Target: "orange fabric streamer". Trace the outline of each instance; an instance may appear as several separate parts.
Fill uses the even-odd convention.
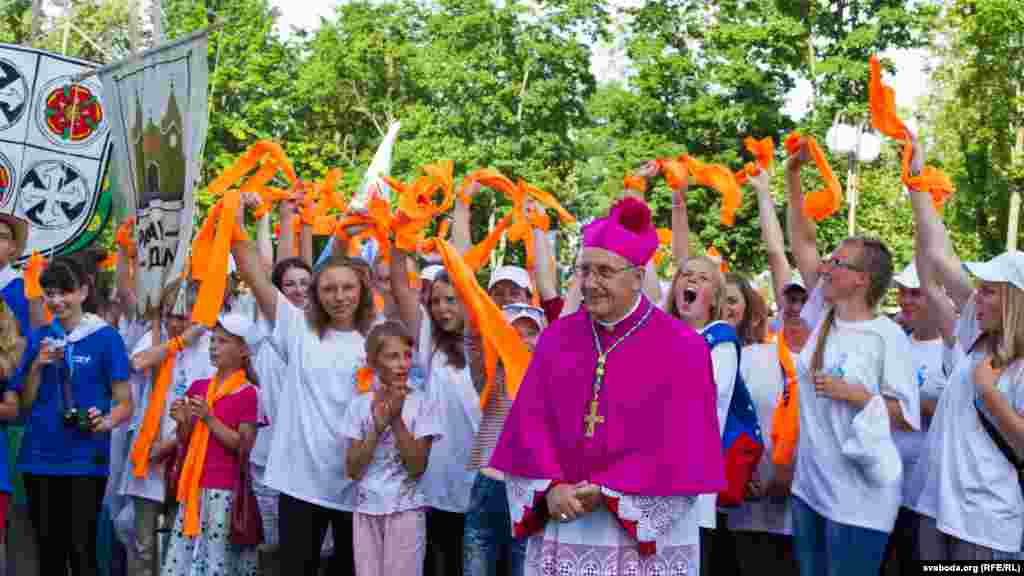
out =
[[[653,257],[656,266],[660,266],[665,256],[666,252],[670,251],[672,239],[672,229],[664,228],[657,229],[657,234],[659,241],[659,248],[655,253]]]
[[[729,267],[727,263],[721,254],[716,247],[712,246],[706,249],[705,254],[706,256],[714,261],[718,262],[720,270],[723,274],[729,272]]]
[[[365,394],[371,391],[375,375],[373,369],[368,366],[365,366],[358,369],[356,373],[356,389],[359,394]]]
[[[656,162],[665,178],[666,182],[671,189],[678,190],[688,183],[689,175],[686,164],[674,159],[659,159]]]
[[[496,223],[494,228],[485,239],[470,248],[466,253],[464,257],[465,263],[475,272],[480,270],[487,262],[491,254],[497,246],[502,236],[505,232],[512,222],[512,214],[509,213]]]
[[[240,205],[240,194],[238,190],[230,190],[219,203],[221,207],[217,221],[216,231],[211,240],[212,226],[207,227],[204,221],[204,229],[209,231],[204,237],[202,228],[193,243],[192,265],[197,265],[197,255],[201,253],[205,254],[205,262],[198,262],[204,266],[198,294],[192,313],[192,321],[210,327],[214,326],[222,306],[228,277],[228,261],[231,245],[234,241],[249,239],[236,221],[237,211]],[[206,219],[211,220],[212,215]]]
[[[117,264],[118,256],[116,252],[110,252],[104,259],[97,264],[97,267],[101,270],[111,270],[115,269]]]
[[[777,465],[784,465],[791,464],[794,460],[799,437],[799,414],[798,385],[795,364],[792,353],[785,340],[784,331],[779,329],[777,339],[778,357],[786,378],[783,395],[779,400],[773,413],[771,434],[772,444],[772,462]]]
[[[130,217],[120,224],[116,232],[115,239],[115,243],[123,249],[131,260],[136,257],[137,247],[133,238],[133,229],[135,221],[135,217]]]
[[[872,55],[869,59],[869,104],[872,126],[877,129],[883,134],[898,140],[908,139],[909,131],[906,126],[897,115],[894,90],[890,87],[883,84],[881,80],[881,68],[879,60]]]
[[[770,168],[774,158],[774,142],[771,137],[767,137],[761,140],[757,140],[749,136],[744,139],[744,144],[746,148],[755,158],[755,162],[745,164],[744,168],[735,174],[737,182],[741,185],[745,184],[750,178],[759,175],[762,171]]]
[[[132,447],[130,458],[132,466],[132,472],[135,477],[142,478],[146,477],[149,467],[151,449],[160,431],[162,418],[166,404],[167,394],[173,379],[173,375],[177,354],[186,347],[183,338],[179,336],[168,340],[168,349],[156,375],[153,388],[141,426]]]
[[[869,60],[869,107],[871,111],[872,126],[891,138],[905,142],[902,152],[902,170],[901,179],[908,188],[931,194],[935,210],[941,210],[948,198],[955,192],[955,188],[948,176],[940,169],[926,165],[918,176],[911,176],[911,165],[913,150],[910,131],[898,116],[896,109],[894,89],[884,84],[881,78],[881,65],[876,56],[871,56]]]
[[[23,269],[23,275],[25,286],[25,295],[27,299],[32,300],[42,297],[43,291],[40,281],[41,276],[47,265],[47,261],[37,250],[33,252]]]
[[[634,190],[645,194],[647,187],[646,179],[640,176],[628,175],[624,178],[623,187],[627,190]]]
[[[813,136],[803,136],[798,132],[793,132],[786,139],[784,144],[790,156],[799,153],[801,138],[805,139],[809,152],[826,186],[822,189],[806,194],[804,201],[804,215],[817,221],[821,221],[829,217],[839,209],[843,197],[842,188],[822,150]]]
[[[736,180],[734,173],[724,166],[719,164],[707,164],[687,155],[682,155],[679,160],[685,163],[687,170],[694,178],[697,184],[715,189],[722,194],[721,221],[725,226],[732,226],[735,222],[735,214],[742,204],[742,196],[740,187]]]
[[[187,453],[180,476],[176,500],[185,505],[183,532],[185,536],[193,538],[199,534],[201,488],[200,481],[205,463],[211,433],[207,425],[200,420],[195,420]],[[216,375],[208,385],[205,399],[211,414],[217,402],[223,398],[235,393],[247,384],[244,370],[238,370],[221,383]]]
[[[506,376],[506,387],[509,397],[514,400],[531,358],[529,350],[516,331],[507,321],[503,313],[477,282],[474,272],[450,245],[443,239],[433,238],[423,243],[424,252],[436,252],[440,254],[444,265],[460,298],[481,334],[487,383],[480,396],[481,408],[485,406],[494,389],[497,361],[500,357]]]

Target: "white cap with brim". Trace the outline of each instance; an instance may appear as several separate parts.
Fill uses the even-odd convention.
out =
[[[14,257],[15,259],[23,255],[26,247],[29,231],[29,222],[12,214],[0,213],[0,221],[8,225],[11,229],[13,234],[16,251]]]
[[[526,318],[536,323],[539,329],[543,330],[546,326],[546,316],[544,310],[536,307],[522,304],[510,304],[503,307],[503,312],[507,321],[511,324],[517,320],[522,318]]]
[[[242,338],[249,347],[251,352],[255,353],[264,338],[263,332],[251,321],[241,314],[235,313],[230,313],[219,316],[217,324],[226,331],[231,334]]]
[[[439,274],[444,270],[443,266],[437,265],[430,265],[425,267],[420,274],[420,278],[426,281],[431,282],[435,281]]]
[[[898,285],[910,289],[916,289],[920,288],[920,281],[916,269],[916,264],[913,260],[902,272],[893,278],[893,281]]]
[[[502,281],[509,281],[519,287],[532,292],[532,287],[529,274],[525,269],[517,266],[501,266],[494,271],[489,281],[488,290],[491,290],[498,283]]]
[[[792,288],[798,288],[806,292],[807,290],[806,286],[800,274],[797,271],[792,277],[783,287],[783,293],[787,292]]]
[[[1024,253],[1017,251],[1004,253],[986,262],[974,262],[964,263],[964,267],[973,275],[983,281],[991,282],[1008,283],[1019,289],[1024,290]]]

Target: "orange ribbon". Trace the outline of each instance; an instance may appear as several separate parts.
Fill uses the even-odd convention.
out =
[[[685,163],[675,159],[659,159],[656,162],[665,178],[666,182],[671,189],[678,190],[688,183],[688,176],[687,166]]]
[[[734,225],[736,212],[742,204],[742,196],[740,187],[733,172],[721,164],[707,164],[687,155],[683,155],[678,159],[686,165],[687,172],[694,177],[696,184],[712,188],[720,192],[722,196],[721,215],[721,222],[728,227]]]
[[[365,394],[371,391],[374,379],[374,370],[368,366],[364,366],[357,370],[356,375],[356,389],[359,394]]]
[[[711,246],[706,249],[705,254],[707,257],[719,264],[719,269],[723,274],[729,272],[729,266],[719,251],[713,246]]]
[[[745,184],[750,178],[759,175],[761,171],[769,169],[772,163],[774,156],[774,143],[772,137],[767,137],[761,140],[757,140],[749,136],[744,139],[745,148],[755,157],[755,162],[746,164],[742,170],[738,171],[735,175],[737,182],[741,185]]]
[[[532,211],[527,209],[527,199],[532,198],[542,206],[553,209],[563,223],[572,223],[576,221],[574,217],[562,207],[554,196],[520,179],[517,183],[513,184],[511,180],[493,169],[481,169],[470,174],[467,179],[477,181],[483,186],[502,192],[512,201],[512,209],[481,244],[480,249],[475,246],[470,250],[474,253],[472,257],[467,253],[470,266],[476,270],[486,262],[486,258],[492,251],[502,233],[506,234],[510,242],[523,242],[526,255],[526,269],[532,270],[534,262],[533,229],[538,228],[545,230],[549,227],[549,222],[542,209]]]
[[[902,169],[901,179],[909,189],[930,193],[937,211],[941,209],[950,196],[955,192],[955,188],[946,174],[937,168],[926,165],[918,176],[911,176],[911,165],[913,150],[910,131],[897,114],[894,89],[884,84],[881,79],[881,67],[877,57],[871,56],[869,60],[869,106],[871,113],[872,126],[885,135],[904,142],[901,165]]]
[[[657,228],[657,234],[659,241],[659,247],[653,257],[656,266],[660,266],[667,252],[671,252],[672,233],[671,229],[665,228]]]
[[[117,252],[109,252],[106,257],[97,264],[97,267],[101,270],[111,270],[115,269],[118,261],[118,256]]]
[[[196,420],[179,480],[177,500],[185,506],[183,529],[184,536],[193,538],[199,534],[200,516],[200,499],[201,493],[200,482],[205,464],[210,437],[210,430],[202,420]],[[216,375],[208,385],[205,399],[208,409],[212,413],[216,404],[222,399],[240,390],[247,382],[244,370],[238,370],[221,383]]]
[[[486,378],[487,382],[480,396],[481,408],[485,407],[490,396],[493,392],[498,358],[500,358],[505,371],[507,392],[514,401],[529,364],[531,353],[516,331],[508,322],[500,309],[477,282],[474,272],[450,245],[443,239],[433,238],[424,242],[421,247],[425,253],[436,252],[440,254],[445,268],[459,297],[478,329],[482,339]]]
[[[115,237],[115,243],[123,249],[130,260],[136,257],[137,247],[133,238],[133,230],[135,221],[135,217],[130,217],[122,222],[117,229]]]
[[[141,426],[132,447],[130,458],[132,465],[132,472],[135,477],[143,478],[147,475],[149,466],[151,449],[160,431],[168,391],[173,379],[173,375],[177,354],[185,348],[184,340],[179,336],[169,340],[167,344],[168,349],[154,380],[154,384]]]
[[[646,179],[640,176],[633,175],[629,175],[624,178],[623,187],[627,190],[634,190],[642,193],[646,192],[647,184]]]
[[[785,377],[784,391],[773,412],[771,433],[772,447],[772,462],[777,465],[784,465],[791,464],[794,460],[799,437],[799,413],[798,386],[795,363],[791,352],[785,340],[784,330],[779,330],[777,334],[777,343],[778,355]]]
[[[23,269],[23,274],[25,286],[25,294],[27,299],[32,300],[42,297],[43,291],[40,281],[41,276],[47,265],[47,261],[37,250],[33,252]]]
[[[842,199],[842,189],[830,166],[822,150],[813,136],[806,136],[805,138],[809,153],[813,159],[825,184],[825,188],[806,194],[804,204],[804,215],[817,221],[821,221],[829,217],[839,209]],[[790,156],[800,152],[800,141],[803,136],[798,132],[793,132],[786,139],[784,144]]]

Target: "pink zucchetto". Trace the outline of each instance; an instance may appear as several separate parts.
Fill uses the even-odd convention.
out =
[[[659,243],[656,229],[652,221],[650,209],[643,201],[633,197],[627,197],[613,204],[608,216],[594,221],[583,229],[583,248],[600,248],[618,254],[637,267],[645,266],[657,250]]]

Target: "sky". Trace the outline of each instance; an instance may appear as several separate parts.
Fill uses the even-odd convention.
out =
[[[896,88],[897,105],[902,108],[912,108],[927,87],[927,75],[925,71],[925,56],[923,51],[901,50],[893,50],[882,55],[894,60],[896,67],[895,75],[884,79]],[[319,27],[321,17],[333,20],[334,8],[339,4],[339,0],[302,0],[302,9],[296,10],[294,1],[278,0],[270,0],[272,5],[280,8],[279,28],[282,33],[286,33],[292,26],[310,29]],[[807,112],[810,93],[810,83],[805,81],[798,81],[797,87],[788,95],[784,111],[797,120]],[[607,57],[607,51],[598,50],[598,60],[593,65],[599,76],[605,76],[598,71],[619,68],[599,59]]]

